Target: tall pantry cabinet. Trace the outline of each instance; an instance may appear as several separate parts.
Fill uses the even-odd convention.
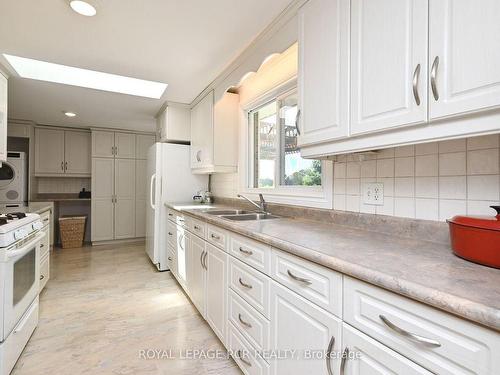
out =
[[[145,205],[144,189],[139,188],[144,181],[142,163],[145,158],[147,148],[154,143],[155,138],[151,135],[142,135],[122,132],[100,131],[92,131],[92,221],[92,242],[129,239],[139,237],[144,237],[144,230],[142,226],[145,220],[145,211],[139,207],[141,203]]]

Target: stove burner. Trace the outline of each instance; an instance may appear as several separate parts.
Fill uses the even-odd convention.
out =
[[[21,212],[13,212],[15,213],[10,213],[3,215],[0,216],[0,226],[3,225],[8,224],[9,221],[12,221],[17,219],[21,219],[26,217],[26,214]]]
[[[3,225],[7,224],[8,223],[8,219],[4,217],[0,217],[0,226]]]

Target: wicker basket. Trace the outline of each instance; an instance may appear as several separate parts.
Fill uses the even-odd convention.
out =
[[[86,220],[88,218],[85,216],[63,216],[59,218],[59,223],[62,246],[63,249],[69,248],[82,247],[85,233]]]

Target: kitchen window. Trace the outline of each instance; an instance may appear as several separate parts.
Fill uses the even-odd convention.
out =
[[[318,207],[331,208],[331,176],[330,169],[332,163],[325,161],[305,159],[301,157],[297,141],[298,135],[296,123],[296,117],[298,109],[298,96],[296,88],[285,90],[276,90],[252,105],[245,113],[247,117],[246,129],[247,139],[247,150],[246,177],[245,188],[241,189],[246,194],[263,193],[269,201],[286,204],[308,205]]]

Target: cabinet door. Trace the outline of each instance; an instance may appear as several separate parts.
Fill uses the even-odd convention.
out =
[[[191,116],[191,168],[201,168],[209,166],[213,164],[213,120],[214,98],[213,90],[211,91],[192,109]]]
[[[114,189],[114,160],[107,158],[92,158],[92,188],[91,211],[91,231],[92,241],[112,240],[114,237],[114,205],[113,201]]]
[[[205,316],[205,293],[206,273],[203,264],[205,253],[205,241],[192,234],[186,233],[188,241],[187,254],[187,289],[193,303],[204,318]]]
[[[88,132],[65,131],[65,174],[87,175],[91,175],[91,158],[90,154],[91,150],[91,134]]]
[[[125,133],[115,132],[115,154],[117,158],[121,158],[134,159],[136,156],[136,134]]]
[[[500,31],[500,2],[496,0],[483,0],[479,2],[459,0],[430,0],[430,31],[429,64],[431,68],[431,82],[435,74],[435,91],[430,84],[429,90],[430,106],[430,118],[435,119],[454,115],[474,112],[500,106],[500,43],[499,39]]]
[[[8,81],[6,77],[0,72],[0,162],[6,161],[7,157],[7,142],[8,114],[7,116],[8,108]]]
[[[189,107],[177,106],[173,106],[171,105],[166,108],[165,135],[165,140],[169,140],[189,142],[190,140],[190,112]]]
[[[366,335],[344,323],[343,326],[343,344],[345,357],[344,361],[344,375],[381,375],[394,374],[417,375],[431,375],[431,373],[397,353],[374,340]]]
[[[205,263],[207,268],[206,285],[206,319],[219,338],[224,342],[226,341],[226,324],[227,318],[226,311],[228,282],[227,284],[227,253],[226,253],[207,243],[206,248],[207,254]]]
[[[271,318],[271,348],[282,351],[296,350],[297,359],[291,357],[271,361],[272,374],[282,374],[297,375],[310,374],[321,375],[338,374],[340,362],[336,357],[312,359],[307,357],[308,351],[321,351],[327,353],[333,353],[341,348],[342,321],[288,289],[273,281],[271,287],[271,299],[272,303]]]
[[[427,88],[426,79],[427,75],[428,23],[428,0],[352,0],[351,16],[351,133],[356,134],[373,132],[385,129],[421,123],[427,121]]]
[[[301,111],[300,123],[301,135],[299,139],[300,145],[312,144],[326,141],[348,135],[349,109],[349,33],[350,7],[349,0],[310,0],[299,10],[299,77],[298,81],[299,95],[299,107]]]
[[[115,169],[115,239],[122,239],[135,237],[135,160],[129,159],[114,159]]]
[[[155,143],[155,136],[149,135],[136,135],[136,159],[147,159],[147,156],[149,148]]]
[[[57,130],[42,128],[35,128],[35,174],[38,175],[48,174],[52,175],[56,174],[64,174],[64,163],[65,151],[64,147],[65,135],[63,130]]]
[[[114,157],[114,132],[96,131],[92,131],[92,157]]]

